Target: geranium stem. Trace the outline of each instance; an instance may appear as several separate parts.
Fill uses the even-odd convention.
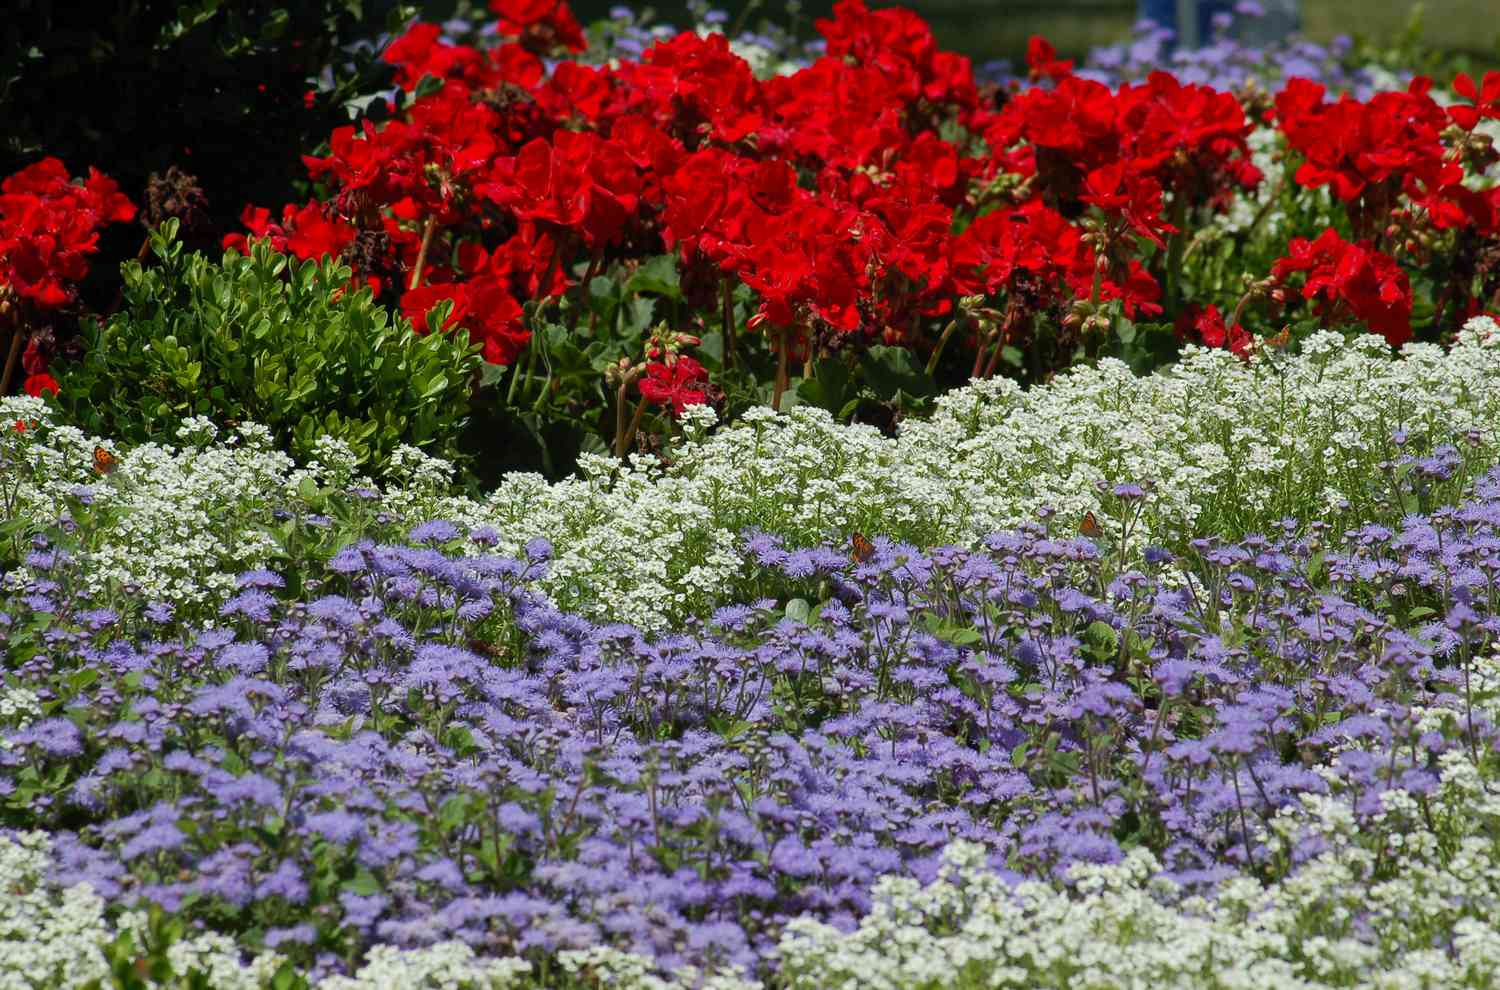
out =
[[[627,449],[634,439],[638,431],[647,401],[643,396],[637,404],[630,423],[625,433],[623,447]],[[624,456],[622,451],[620,458]]]
[[[773,411],[780,413],[782,395],[786,387],[787,381],[788,346],[786,330],[778,327],[777,337],[778,365],[773,388],[772,405]]]
[[[978,378],[982,369],[987,346],[992,340],[996,332],[992,330],[988,333],[983,333],[978,336],[976,343],[976,356],[968,379],[973,380]]]
[[[16,364],[18,360],[24,334],[21,326],[18,322],[12,326],[12,334],[3,373],[0,377],[0,398],[8,394]]]
[[[638,368],[624,373],[617,389],[615,453],[617,458],[624,459],[628,439],[632,438],[640,420],[644,404],[644,396],[627,431],[625,412],[629,387],[644,369]]]
[[[961,321],[954,318],[945,328],[925,368],[925,372],[929,377],[933,375],[945,346],[958,327]]]
[[[1182,295],[1182,272],[1184,252],[1186,245],[1186,234],[1183,228],[1186,220],[1187,206],[1186,199],[1180,195],[1174,198],[1172,209],[1172,224],[1178,229],[1171,236],[1168,242],[1167,265],[1167,282],[1166,291],[1168,312],[1175,312],[1177,304]]]
[[[735,325],[733,309],[733,295],[730,281],[727,277],[722,280],[722,298],[724,346],[724,352],[725,364],[731,367],[736,365]]]
[[[425,222],[422,238],[412,276],[409,289],[415,289],[420,285],[424,267],[436,225],[436,216],[429,216]]]

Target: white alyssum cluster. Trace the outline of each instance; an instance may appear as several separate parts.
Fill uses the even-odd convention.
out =
[[[776,533],[795,546],[886,535],[924,545],[976,541],[991,532],[1035,519],[1048,506],[1069,535],[1085,512],[1096,511],[1113,539],[1119,519],[1101,500],[1100,488],[1123,482],[1153,484],[1132,547],[1210,532],[1231,535],[1268,527],[1283,515],[1305,518],[1313,505],[1337,525],[1345,507],[1357,513],[1384,497],[1378,464],[1401,454],[1391,438],[1398,429],[1409,435],[1408,451],[1452,442],[1481,462],[1494,461],[1500,412],[1500,325],[1480,317],[1470,322],[1452,349],[1414,343],[1393,359],[1380,339],[1321,333],[1303,342],[1299,355],[1268,354],[1247,364],[1222,351],[1191,350],[1174,367],[1140,378],[1116,360],[1062,374],[1049,386],[1023,389],[1005,378],[979,382],[942,396],[930,420],[905,422],[894,439],[866,426],[842,426],[821,410],[799,406],[780,416],[761,408],[705,437],[709,411],[695,413],[668,469],[649,458],[584,458],[579,475],[555,484],[531,474],[512,474],[484,499],[447,496],[453,468],[414,449],[399,451],[380,506],[408,525],[434,517],[497,530],[500,552],[515,554],[539,536],[555,547],[543,589],[562,606],[659,630],[686,614],[702,614],[730,596],[756,593],[740,549],[747,528]],[[89,482],[94,511],[113,520],[91,532],[85,569],[94,584],[133,582],[147,596],[213,605],[241,569],[264,565],[277,549],[271,512],[309,484],[364,486],[333,442],[319,448],[319,462],[300,468],[267,445],[263,430],[245,425],[227,442],[200,442],[177,449],[150,444],[122,453],[121,466],[105,479],[88,467],[94,440],[63,426],[6,437],[33,466],[11,484],[21,512],[41,525],[55,519],[64,493]],[[28,400],[0,399],[0,419],[46,416]]]
[[[448,941],[418,950],[403,950],[387,945],[377,945],[367,954],[365,962],[352,977],[334,976],[326,978],[317,984],[318,990],[457,990],[501,990],[528,985],[532,967],[526,961],[514,958],[480,958],[465,943]]]
[[[1240,990],[1273,986],[1294,990],[1352,987],[1391,990],[1496,986],[1500,977],[1500,780],[1476,766],[1461,747],[1439,757],[1440,786],[1425,797],[1396,788],[1383,794],[1383,813],[1360,824],[1352,812],[1349,785],[1325,766],[1329,794],[1309,795],[1277,816],[1262,836],[1284,855],[1315,838],[1325,844],[1321,853],[1271,885],[1243,875],[1226,881],[1211,897],[1188,896],[1165,877],[1151,853],[1134,849],[1119,865],[1074,867],[1068,890],[1052,883],[1024,882],[1011,887],[989,868],[984,847],[962,842],[949,846],[939,878],[926,887],[908,878],[884,878],[876,887],[874,909],[848,934],[809,919],[794,920],[779,947],[789,990],[941,990],[979,987]],[[1491,719],[1500,707],[1500,656],[1478,659],[1471,674]],[[1421,711],[1416,731],[1444,731],[1458,742],[1466,714],[1454,703]]]
[[[0,690],[0,726],[12,729],[24,729],[42,713],[40,696],[33,690],[19,686],[7,686]]]
[[[65,990],[108,977],[109,969],[102,947],[112,936],[103,919],[103,902],[85,885],[58,893],[47,888],[44,879],[50,864],[50,846],[44,833],[33,832],[0,838],[0,901],[0,990]]]
[[[0,729],[18,730],[24,729],[42,714],[40,695],[28,688],[14,685],[0,687]],[[11,749],[12,743],[5,739],[0,739],[0,750]]]
[[[133,951],[144,957],[149,940],[145,913],[126,912],[114,926],[105,918],[103,901],[85,884],[58,891],[45,880],[50,867],[50,843],[43,832],[0,835],[0,907],[0,990],[70,990],[113,985],[106,948],[127,935]],[[354,975],[327,977],[314,983],[316,990],[503,990],[532,985],[530,963],[516,958],[482,959],[463,943],[445,942],[410,951],[386,945],[375,946]],[[203,932],[167,945],[164,955],[175,977],[163,986],[187,987],[187,978],[197,975],[210,990],[262,990],[271,986],[285,959],[275,953],[261,953],[245,961],[241,949],[232,939],[214,932]]]

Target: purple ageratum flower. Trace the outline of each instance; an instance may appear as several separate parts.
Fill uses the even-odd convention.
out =
[[[264,569],[257,569],[241,573],[236,580],[236,586],[241,589],[249,588],[268,589],[278,589],[286,587],[284,579],[275,573]]]
[[[7,739],[13,746],[33,746],[49,757],[65,759],[81,755],[83,751],[83,737],[77,726],[68,718],[52,717],[39,720],[25,729],[11,734]]]
[[[122,861],[129,862],[139,857],[177,849],[187,841],[187,837],[174,821],[156,821],[140,831],[120,847],[120,857]]]
[[[787,556],[779,539],[773,535],[760,532],[750,531],[745,535],[745,551],[761,566],[770,567],[779,565]]]
[[[226,618],[240,615],[254,622],[269,622],[278,603],[273,597],[261,590],[253,588],[231,598],[221,608],[219,614]]]
[[[363,572],[366,568],[365,547],[355,544],[341,549],[330,559],[327,566],[334,573],[342,575],[349,575]]]
[[[343,910],[343,921],[366,932],[376,923],[386,909],[390,902],[388,898],[379,894],[364,896],[346,891],[340,894],[340,905]]]
[[[293,926],[268,929],[263,937],[263,941],[268,948],[276,949],[288,943],[303,945],[311,945],[317,941],[317,932],[312,924],[303,922]]]
[[[259,899],[278,897],[290,904],[297,905],[305,902],[308,895],[308,888],[298,865],[290,860],[282,860],[271,873],[262,878],[255,888],[255,896]]]
[[[336,810],[311,814],[304,820],[302,828],[306,831],[339,845],[349,845],[357,841],[366,831],[366,821],[357,815],[347,811]]]
[[[263,643],[236,643],[225,647],[219,652],[218,663],[242,675],[254,675],[263,672],[269,664],[270,651]]]
[[[461,534],[457,526],[445,520],[434,520],[419,524],[408,533],[408,538],[412,543],[437,544],[446,543],[459,538]]]
[[[215,800],[230,806],[241,803],[271,809],[279,809],[283,801],[282,789],[273,781],[257,773],[249,773],[236,777],[222,771],[213,771],[203,777],[203,784],[214,796]]]
[[[358,605],[343,596],[329,595],[318,599],[308,604],[307,609],[309,615],[325,622],[346,628],[352,628],[363,623],[366,618]]]

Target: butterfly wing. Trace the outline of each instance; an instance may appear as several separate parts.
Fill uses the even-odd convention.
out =
[[[96,446],[93,453],[93,467],[96,472],[102,475],[106,475],[112,472],[118,465],[118,458],[109,451],[101,446]]]

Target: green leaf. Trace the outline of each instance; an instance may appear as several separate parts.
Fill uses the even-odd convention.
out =
[[[889,401],[897,398],[899,394],[920,398],[934,395],[939,391],[936,382],[917,364],[915,356],[906,348],[883,345],[875,345],[866,352],[862,365],[865,382],[880,399]]]
[[[633,293],[649,292],[677,299],[681,299],[679,276],[675,254],[663,254],[647,259],[631,276],[626,284],[626,291]]]
[[[811,613],[811,606],[807,600],[800,598],[794,598],[787,603],[784,613],[787,618],[799,624],[808,625]]]
[[[76,695],[94,684],[101,677],[98,669],[90,667],[74,671],[68,678],[68,683],[72,693]]]
[[[413,101],[420,100],[437,92],[443,87],[445,80],[441,77],[424,74],[412,92],[411,97]]]
[[[383,889],[379,879],[371,870],[365,867],[360,867],[352,878],[342,883],[342,889],[359,896],[366,897],[376,895]]]
[[[797,389],[798,396],[806,403],[823,408],[838,417],[850,399],[851,385],[851,375],[848,366],[838,357],[829,357],[817,362],[814,376],[801,382]]]

